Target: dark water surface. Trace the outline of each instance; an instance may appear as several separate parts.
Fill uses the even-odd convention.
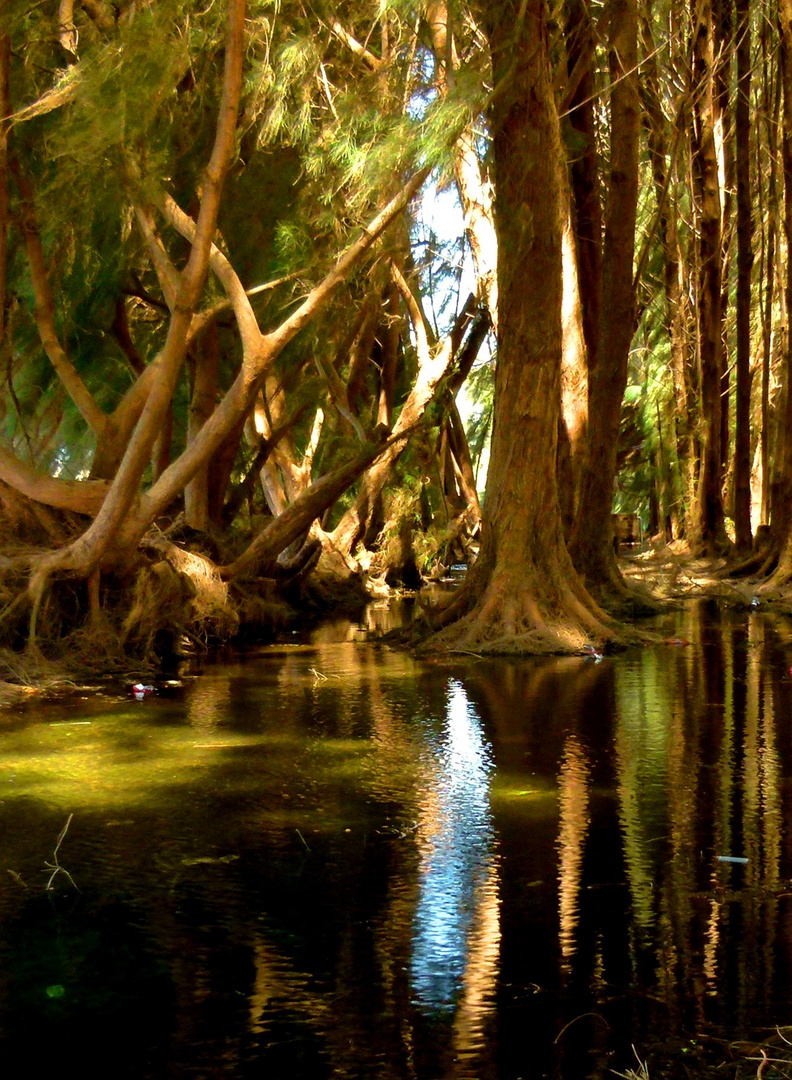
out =
[[[757,613],[730,613],[700,604],[665,624],[663,633],[689,638],[689,645],[655,645],[602,660],[423,662],[366,640],[363,632],[339,623],[316,632],[311,642],[268,648],[242,662],[215,664],[171,696],[35,705],[0,716],[0,1075],[108,1077],[369,1078],[501,1078],[610,1076],[667,1045],[666,1074],[687,1076],[685,1061],[792,1021],[792,625]]]

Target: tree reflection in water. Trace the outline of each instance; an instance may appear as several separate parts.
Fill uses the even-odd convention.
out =
[[[41,1073],[60,1064],[68,1035],[102,1027],[115,1039],[142,1032],[134,1080],[180,1075],[255,1077],[376,1077],[380,1080],[517,1080],[521,1077],[602,1078],[635,1066],[632,1043],[655,1076],[707,1075],[700,1066],[750,1054],[736,1041],[788,1023],[792,989],[792,730],[791,623],[760,613],[723,612],[704,604],[681,611],[671,631],[691,646],[653,645],[591,663],[580,657],[517,661],[475,660],[435,664],[357,641],[346,626],[237,664],[216,665],[174,698],[32,707],[6,724],[0,760],[0,871],[9,869],[0,902],[0,1063],[29,1065],[32,1033]],[[73,812],[65,857],[83,893],[49,897],[35,884],[58,831]],[[83,1053],[82,1075],[99,1075]],[[792,1054],[779,1037],[774,1056]]]

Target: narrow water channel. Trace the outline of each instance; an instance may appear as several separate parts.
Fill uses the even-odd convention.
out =
[[[142,699],[87,697],[0,713],[0,1064],[6,1077],[78,1072],[81,1077],[444,1080],[450,1078],[606,1077],[649,1060],[651,1077],[693,1075],[685,1062],[725,1060],[736,1044],[792,1023],[792,623],[701,603],[663,623],[662,635],[687,642],[635,649],[604,659],[420,661],[368,639],[364,628],[337,623],[235,662],[216,662],[172,692]]]

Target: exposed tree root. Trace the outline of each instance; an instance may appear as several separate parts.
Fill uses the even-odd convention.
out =
[[[616,619],[648,617],[656,614],[663,609],[663,604],[653,597],[649,591],[636,584],[627,583],[619,574],[618,578],[611,578],[607,582],[598,584],[588,583],[588,591],[601,607]]]
[[[567,580],[555,578],[554,582],[516,579],[509,573],[500,573],[491,580],[478,601],[470,611],[422,643],[420,650],[502,655],[533,655],[583,652],[586,648],[625,644],[631,634],[618,625],[588,597],[573,573]]]

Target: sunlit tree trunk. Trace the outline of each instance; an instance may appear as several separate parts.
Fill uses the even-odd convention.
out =
[[[487,305],[493,329],[497,330],[498,305],[497,300],[497,273],[496,268],[497,246],[493,212],[493,192],[491,183],[477,151],[475,127],[471,125],[461,133],[454,146],[453,155],[454,175],[464,215],[466,233],[474,262],[481,300]],[[439,86],[446,92],[459,61],[452,26],[449,25],[449,5],[447,0],[432,0],[427,9],[427,19],[430,27]]]
[[[460,618],[431,640],[433,648],[498,652],[562,651],[579,649],[587,640],[611,634],[604,617],[586,592],[571,563],[564,544],[556,481],[556,445],[560,406],[562,281],[561,274],[560,135],[548,64],[547,8],[543,0],[500,0],[481,11],[491,50],[494,85],[499,87],[491,108],[492,147],[497,195],[495,220],[498,236],[499,324],[492,447],[484,511],[481,552],[466,584],[443,618]]]

